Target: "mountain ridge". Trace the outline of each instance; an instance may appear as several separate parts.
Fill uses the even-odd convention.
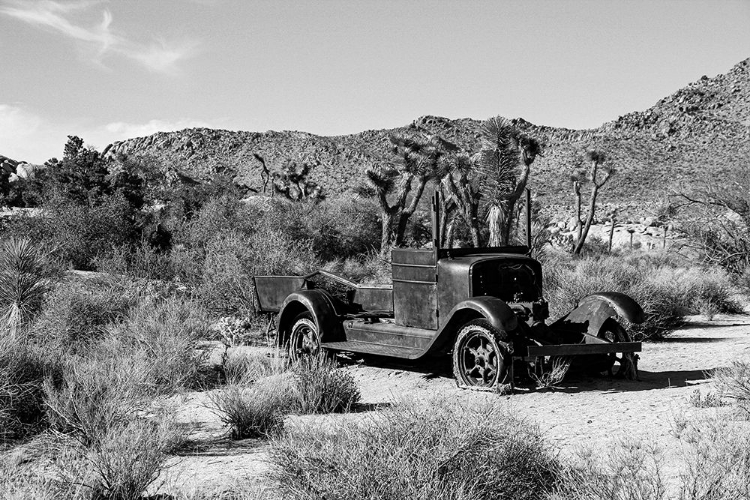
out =
[[[711,172],[718,176],[726,169],[732,169],[750,164],[750,57],[735,65],[729,72],[711,78],[704,76],[660,100],[650,108],[625,114],[596,128],[580,130],[532,124],[520,118],[515,120],[519,128],[544,143],[545,154],[533,164],[530,185],[542,200],[555,205],[570,195],[569,174],[578,164],[585,149],[592,147],[604,150],[618,171],[603,193],[604,198],[616,204],[638,206],[658,201],[668,187],[694,181],[696,175]],[[151,158],[163,168],[171,168],[198,180],[207,180],[219,173],[228,173],[240,184],[259,187],[261,166],[254,155],[263,156],[272,171],[279,169],[285,160],[292,159],[313,163],[310,179],[320,184],[329,195],[341,194],[364,182],[365,169],[391,161],[389,135],[419,127],[453,142],[470,152],[478,149],[480,121],[471,118],[449,119],[425,114],[406,126],[335,136],[324,136],[298,131],[249,132],[202,128],[187,129],[175,132],[163,132],[113,143],[106,150],[107,155],[116,156],[120,154]]]

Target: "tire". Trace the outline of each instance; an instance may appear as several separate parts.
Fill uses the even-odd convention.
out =
[[[600,373],[607,373],[612,376],[620,378],[637,379],[637,364],[638,356],[634,353],[611,353],[604,356],[599,363],[597,363],[596,371]],[[621,325],[616,320],[608,319],[602,326],[597,336],[612,343],[627,342],[631,342],[631,337]]]
[[[463,326],[458,332],[453,349],[453,373],[459,387],[478,389],[489,389],[501,384],[509,383],[510,379],[511,349],[504,341],[508,338],[506,334],[495,329],[485,320],[474,320]]]
[[[321,355],[322,350],[320,346],[320,335],[317,326],[310,313],[306,311],[296,316],[293,323],[289,336],[288,345],[288,354],[292,362],[296,362],[305,357],[311,357]]]

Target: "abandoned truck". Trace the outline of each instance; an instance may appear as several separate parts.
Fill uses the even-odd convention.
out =
[[[586,296],[570,313],[548,325],[548,305],[543,295],[541,263],[530,257],[530,237],[527,246],[452,249],[440,248],[439,199],[436,194],[432,201],[433,249],[392,249],[392,285],[361,285],[324,271],[319,271],[306,276],[255,276],[255,283],[260,311],[277,315],[277,344],[287,349],[292,360],[326,351],[355,353],[413,360],[436,354],[452,355],[453,374],[460,387],[483,389],[514,382],[514,372],[521,376],[540,376],[561,360],[563,365],[635,378],[637,355],[642,345],[631,340],[618,319],[637,324],[644,320],[643,311],[633,299],[621,293],[604,292]],[[527,235],[531,234],[531,222],[526,216]],[[527,215],[531,199],[527,191]]]

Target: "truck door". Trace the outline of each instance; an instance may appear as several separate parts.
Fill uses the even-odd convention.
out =
[[[392,266],[394,313],[396,325],[436,330],[438,326],[437,297],[437,274],[434,250],[394,249],[392,253]]]

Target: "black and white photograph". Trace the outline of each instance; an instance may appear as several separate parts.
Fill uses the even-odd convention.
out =
[[[750,0],[0,0],[0,500],[750,500]]]

